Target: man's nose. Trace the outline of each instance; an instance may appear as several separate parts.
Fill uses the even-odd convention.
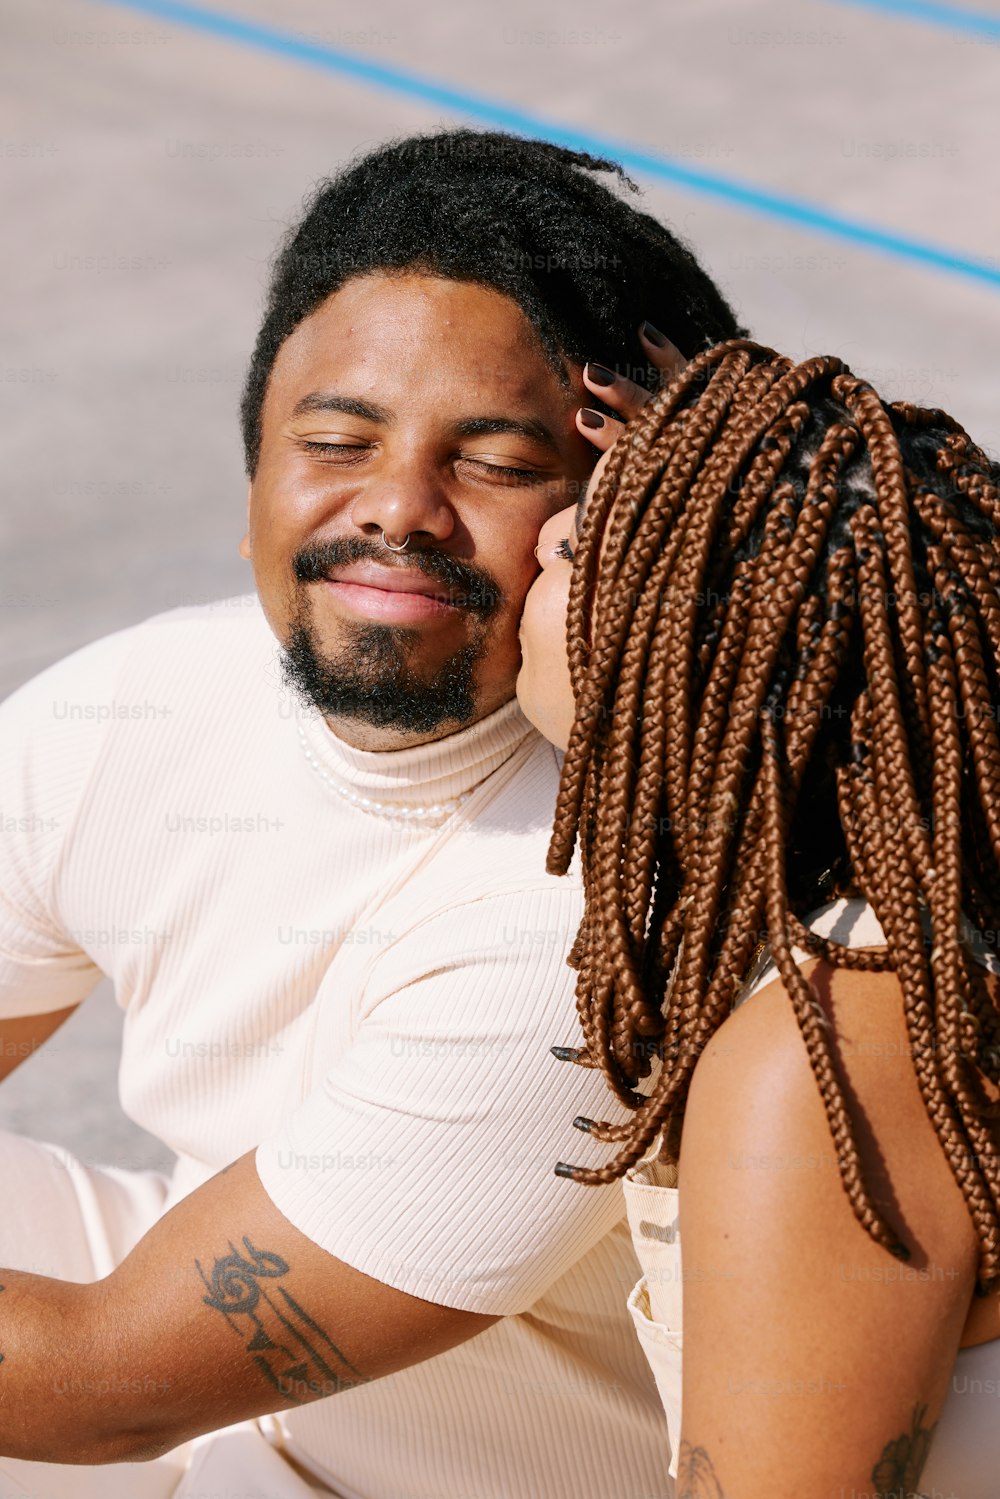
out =
[[[446,541],[455,529],[456,517],[436,477],[425,469],[410,465],[397,465],[389,472],[373,477],[351,507],[351,517],[355,526],[365,534],[373,538],[383,531],[391,540],[399,541],[408,536],[438,543]]]

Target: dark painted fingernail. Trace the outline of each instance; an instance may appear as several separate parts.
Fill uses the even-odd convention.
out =
[[[551,1054],[559,1060],[575,1062],[581,1054],[580,1049],[563,1046],[554,1046],[550,1048]]]
[[[563,1162],[558,1162],[554,1169],[556,1175],[572,1179],[577,1168],[570,1164]]]
[[[648,321],[644,321],[641,327],[641,333],[646,340],[656,347],[661,348],[667,347],[669,340],[657,328]]]
[[[590,1119],[585,1116],[577,1116],[573,1121],[573,1127],[586,1133],[590,1133],[595,1121]]]
[[[605,418],[598,412],[589,408],[582,408],[580,412],[580,417],[584,426],[593,429],[599,429],[605,427]]]
[[[615,383],[617,377],[615,373],[598,363],[588,362],[585,368],[585,373],[590,382],[602,386],[609,386]]]

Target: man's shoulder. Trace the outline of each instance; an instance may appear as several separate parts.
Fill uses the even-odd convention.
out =
[[[400,905],[406,907],[411,923],[400,919],[403,926],[441,918],[446,912],[481,907],[485,920],[506,919],[515,909],[520,920],[532,905],[540,909],[545,905],[568,912],[567,920],[577,918],[582,900],[582,881],[578,850],[565,876],[553,876],[546,871],[546,854],[552,834],[563,756],[532,727],[512,756],[475,789],[449,830],[421,867],[419,897],[415,902],[412,888],[400,893]]]
[[[245,696],[248,679],[254,679],[271,692],[280,678],[276,643],[255,595],[164,611],[85,644],[29,678],[0,704],[5,739],[40,753],[48,740],[74,742],[84,759],[123,724],[148,719],[159,723],[180,708],[199,713],[207,702],[226,695]]]
[[[258,596],[254,593],[170,608],[150,616],[120,632],[124,636],[129,636],[135,648],[157,649],[164,645],[170,648],[186,645],[226,648],[244,645],[249,649],[262,642],[273,647],[275,643]]]
[[[63,679],[78,686],[90,682],[96,687],[110,687],[127,663],[139,657],[144,662],[157,655],[176,660],[178,651],[185,655],[215,648],[223,651],[244,648],[251,651],[276,647],[256,594],[168,609],[85,643],[38,672],[13,692],[12,697],[50,690]]]
[[[214,677],[216,692],[224,682],[240,678],[246,669],[258,678],[263,672],[276,676],[279,647],[256,593],[219,599],[202,604],[181,606],[153,615],[132,628],[130,660],[138,672],[158,673],[176,682],[186,682],[195,693],[201,683],[207,687]]]
[[[484,839],[508,839],[512,834],[520,841],[547,842],[551,836],[564,756],[532,726],[528,731],[510,760],[485,783],[486,797],[473,801],[474,815],[469,819],[467,830],[470,835]]]

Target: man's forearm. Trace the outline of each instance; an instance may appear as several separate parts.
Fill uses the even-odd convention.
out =
[[[115,1437],[105,1424],[115,1408],[114,1377],[104,1350],[114,1345],[110,1329],[99,1327],[98,1298],[93,1287],[24,1272],[0,1269],[0,1444],[0,1456],[58,1463],[92,1464],[120,1460]]]
[[[0,1020],[0,1082],[7,1077],[40,1048],[46,1041],[73,1013],[78,1006],[73,1005],[61,1010],[39,1014]]]

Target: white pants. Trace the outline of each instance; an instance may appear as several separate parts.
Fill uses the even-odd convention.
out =
[[[83,1165],[62,1148],[0,1130],[0,1266],[82,1283],[101,1279],[116,1267],[162,1213],[170,1182],[162,1173]],[[90,1466],[39,1463],[0,1457],[0,1499],[312,1499],[331,1490],[303,1481],[266,1439],[257,1423],[245,1422],[196,1439],[151,1462]]]

